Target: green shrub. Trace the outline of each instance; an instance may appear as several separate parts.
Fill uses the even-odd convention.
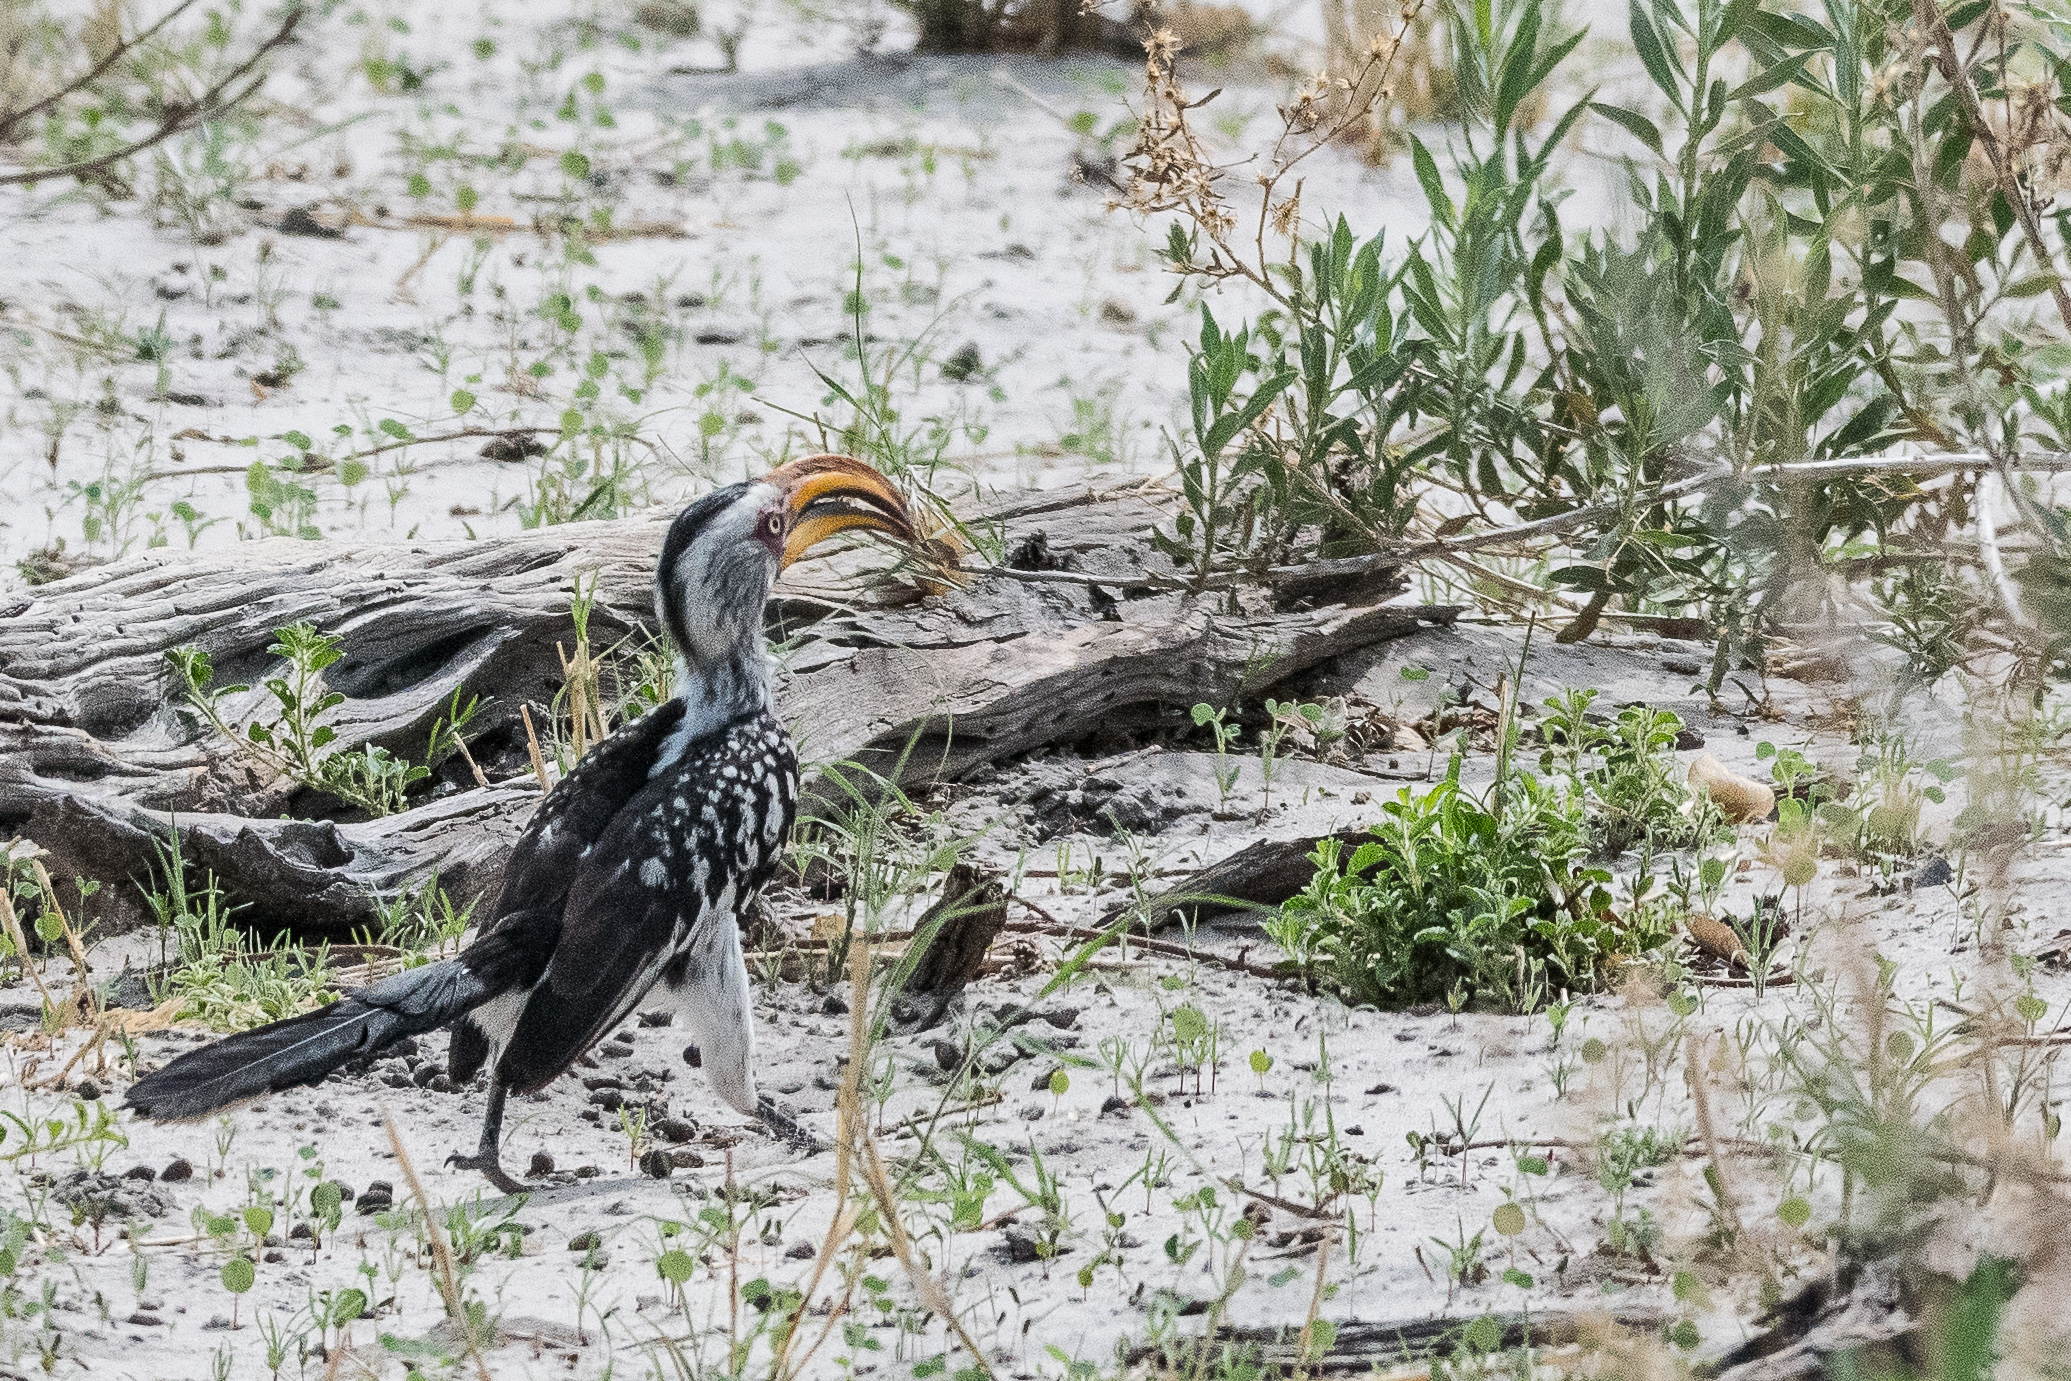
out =
[[[1350,1000],[1395,1006],[1442,999],[1457,1008],[1476,995],[1519,1010],[1538,1006],[1553,989],[1585,990],[1597,986],[1614,956],[1639,954],[1665,943],[1669,932],[1646,914],[1623,918],[1611,910],[1610,872],[1588,865],[1591,825],[1584,796],[1566,782],[1517,772],[1482,801],[1460,788],[1456,757],[1445,779],[1420,797],[1405,789],[1383,807],[1371,837],[1346,856],[1339,840],[1324,840],[1312,856],[1318,870],[1308,887],[1267,924],[1269,933],[1292,953],[1309,961],[1315,974]]]
[[[1540,759],[1542,772],[1566,771],[1586,800],[1591,857],[1612,859],[1644,840],[1663,848],[1690,848],[1706,840],[1716,823],[1690,807],[1689,794],[1673,749],[1683,725],[1678,715],[1642,704],[1626,706],[1613,721],[1588,713],[1598,693],[1594,690],[1572,690],[1546,701],[1540,732],[1546,748]]]

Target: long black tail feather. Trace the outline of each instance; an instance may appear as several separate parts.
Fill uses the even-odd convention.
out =
[[[328,1074],[403,1037],[435,1030],[512,987],[520,979],[503,936],[490,936],[457,958],[398,973],[318,1010],[230,1036],[188,1052],[132,1085],[124,1105],[159,1122],[196,1118],[260,1094],[318,1082]]]

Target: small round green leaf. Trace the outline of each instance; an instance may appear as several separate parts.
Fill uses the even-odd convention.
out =
[[[1050,1093],[1054,1096],[1061,1096],[1069,1090],[1070,1080],[1068,1075],[1064,1070],[1060,1069],[1053,1072],[1049,1079],[1048,1085]]]
[[[1194,1042],[1204,1039],[1208,1033],[1208,1023],[1203,1013],[1195,1006],[1187,1004],[1174,1009],[1170,1015],[1174,1037],[1181,1042]]]
[[[659,1256],[656,1263],[658,1273],[671,1284],[681,1286],[690,1280],[694,1267],[694,1259],[681,1249],[673,1249]]]
[[[1811,1213],[1811,1207],[1808,1200],[1801,1196],[1792,1196],[1781,1203],[1776,1211],[1779,1219],[1792,1228],[1802,1228],[1809,1220]]]
[[[334,1327],[341,1326],[361,1317],[366,1311],[368,1300],[364,1292],[356,1288],[347,1288],[340,1291],[332,1300],[328,1318],[329,1324]]]
[[[1499,1233],[1507,1237],[1513,1237],[1522,1233],[1526,1225],[1526,1216],[1522,1208],[1514,1202],[1506,1202],[1495,1209],[1492,1215],[1492,1224]]]
[[[220,1270],[220,1279],[225,1289],[232,1294],[240,1295],[250,1290],[255,1283],[256,1271],[252,1261],[247,1257],[240,1255],[226,1261]]]

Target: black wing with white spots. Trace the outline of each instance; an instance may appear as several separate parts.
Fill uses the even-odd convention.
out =
[[[766,713],[747,717],[687,746],[682,756],[631,797],[573,871],[552,961],[526,1001],[497,1073],[517,1093],[540,1088],[564,1071],[595,1040],[634,1009],[671,965],[689,953],[703,926],[734,926],[776,867],[797,806],[796,755],[780,726]]]
[[[538,964],[524,978],[525,987],[535,982],[559,940],[560,918],[579,864],[633,798],[648,783],[667,737],[687,712],[683,701],[670,699],[620,729],[592,750],[552,789],[522,831],[504,868],[501,887],[479,934],[516,930],[532,931],[527,948],[538,953]],[[490,1043],[474,1020],[461,1020],[452,1027],[448,1065],[457,1083],[471,1079],[490,1054]]]

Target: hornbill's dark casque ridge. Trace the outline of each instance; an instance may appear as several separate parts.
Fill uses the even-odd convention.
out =
[[[157,1121],[199,1117],[258,1094],[310,1083],[401,1038],[451,1025],[450,1076],[459,1085],[488,1069],[489,1094],[478,1152],[451,1162],[480,1170],[506,1193],[522,1189],[500,1167],[498,1152],[505,1096],[544,1088],[660,987],[687,1021],[709,1082],[724,1100],[796,1141],[797,1124],[755,1089],[752,1018],[739,921],[776,866],[795,812],[799,783],[795,752],[774,713],[771,667],[763,632],[764,607],[777,574],[811,547],[841,532],[866,528],[912,544],[920,538],[896,489],[880,473],[849,457],[815,455],[702,497],[674,519],[657,565],[655,613],[677,656],[675,695],[598,744],[552,789],[519,836],[479,937],[457,957],[394,975],[313,1012],[222,1039],[183,1055],[130,1087],[124,1104]]]

